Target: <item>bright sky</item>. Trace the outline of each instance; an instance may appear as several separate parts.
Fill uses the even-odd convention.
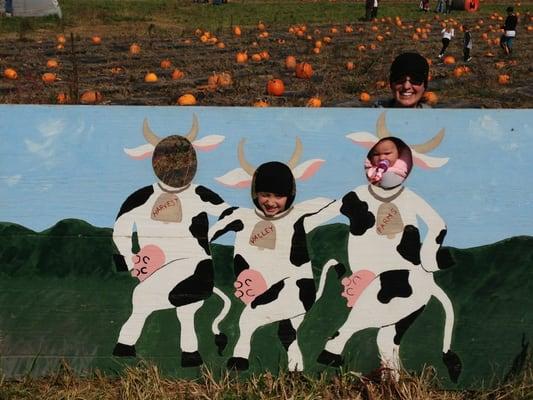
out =
[[[340,198],[351,189],[365,183],[362,166],[367,150],[349,141],[345,136],[353,132],[364,131],[374,134],[376,121],[383,109],[343,108],[338,109],[205,107],[37,106],[2,105],[0,111],[0,221],[14,222],[37,231],[44,230],[64,218],[78,218],[100,227],[111,227],[122,202],[134,191],[155,181],[150,159],[138,161],[128,157],[123,150],[145,144],[142,132],[142,120],[147,117],[153,131],[162,136],[189,131],[194,111],[199,118],[200,128],[199,138],[214,134],[226,136],[224,141],[215,151],[198,153],[199,167],[194,182],[208,186],[232,205],[250,207],[249,189],[225,188],[214,179],[239,166],[237,158],[237,144],[242,137],[247,139],[245,149],[248,160],[255,165],[272,160],[287,161],[292,153],[296,135],[303,140],[302,162],[312,159],[325,159],[320,170],[310,180],[298,182],[297,201],[318,197]],[[531,166],[533,143],[533,112],[529,110],[405,110],[389,109],[386,114],[388,130],[410,144],[421,143],[431,138],[443,127],[447,131],[442,144],[429,155],[450,158],[449,162],[439,169],[425,170],[415,168],[405,184],[425,199],[441,215],[448,225],[447,245],[464,248],[487,244],[516,235],[533,235],[533,170]]]

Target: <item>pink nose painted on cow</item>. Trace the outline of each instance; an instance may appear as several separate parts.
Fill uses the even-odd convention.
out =
[[[250,269],[244,269],[239,275],[234,283],[234,287],[236,288],[235,295],[237,297],[246,304],[248,304],[254,300],[257,296],[263,293],[267,290],[267,285],[265,280],[260,272],[256,270]]]
[[[341,282],[344,287],[344,292],[343,290],[342,296],[346,298],[348,307],[353,307],[360,296],[364,290],[372,281],[376,276],[373,272],[366,270],[361,270],[354,273],[349,277],[343,278]]]
[[[131,272],[132,276],[137,277],[142,282],[165,264],[165,255],[161,248],[156,245],[146,245],[136,254],[132,256],[132,259],[134,266]]]

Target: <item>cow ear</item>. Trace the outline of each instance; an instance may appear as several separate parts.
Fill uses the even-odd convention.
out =
[[[201,151],[211,151],[218,147],[223,141],[224,141],[225,137],[221,135],[210,135],[201,139],[193,141],[192,144],[193,145],[195,149],[197,149]]]
[[[424,154],[417,153],[413,151],[412,153],[413,157],[414,164],[419,167],[425,169],[434,169],[439,168],[446,164],[449,160],[449,158],[441,157],[434,157],[428,156]]]
[[[124,152],[129,156],[132,158],[140,160],[150,157],[151,157],[155,148],[152,144],[146,144],[133,148],[124,148]]]
[[[311,159],[300,164],[294,168],[293,173],[295,179],[300,180],[306,180],[312,177],[320,168],[325,161],[321,159]]]
[[[241,168],[237,168],[230,171],[224,175],[220,177],[216,177],[215,180],[220,183],[226,186],[234,188],[246,188],[250,187],[252,181],[252,177],[245,171]]]

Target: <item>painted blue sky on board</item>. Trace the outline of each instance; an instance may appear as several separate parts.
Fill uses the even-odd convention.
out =
[[[249,189],[234,189],[223,186],[213,179],[239,166],[237,158],[237,144],[241,138],[246,138],[246,157],[254,165],[271,160],[288,161],[294,148],[295,137],[299,136],[303,143],[302,161],[318,158],[326,161],[310,180],[298,182],[297,201],[318,197],[340,198],[348,191],[365,182],[362,166],[367,151],[345,138],[348,133],[359,131],[375,132],[376,120],[383,110],[356,108],[311,109],[303,108],[151,107],[94,106],[42,106],[0,105],[0,221],[14,222],[40,232],[64,218],[79,218],[96,226],[111,227],[122,203],[134,190],[155,182],[150,159],[138,161],[130,158],[122,151],[145,143],[142,133],[142,119],[148,118],[151,128],[161,136],[190,130],[193,112],[198,116],[200,127],[199,138],[215,134],[226,136],[224,142],[213,152],[198,152],[198,172],[193,182],[210,187],[232,205],[250,207]],[[487,244],[516,235],[533,235],[533,170],[531,166],[533,143],[533,112],[529,110],[407,110],[389,109],[387,113],[387,126],[392,133],[411,144],[424,142],[445,127],[446,135],[441,145],[429,155],[450,158],[449,162],[439,169],[431,170],[414,169],[405,184],[425,199],[441,215],[448,225],[447,245],[464,248]]]

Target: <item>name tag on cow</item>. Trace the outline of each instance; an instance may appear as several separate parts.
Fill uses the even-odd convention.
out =
[[[181,203],[179,199],[175,194],[169,193],[163,193],[158,197],[153,206],[151,213],[151,218],[154,220],[164,222],[175,222],[179,223],[182,219],[182,210]]]
[[[386,235],[389,239],[393,239],[396,234],[403,232],[404,225],[399,209],[393,203],[389,202],[390,203],[383,203],[379,206],[377,214],[376,223],[376,230],[379,235]]]
[[[276,228],[271,222],[267,221],[259,221],[254,227],[250,236],[249,240],[249,244],[257,247],[262,249],[266,248],[271,249],[275,249],[276,241]]]

